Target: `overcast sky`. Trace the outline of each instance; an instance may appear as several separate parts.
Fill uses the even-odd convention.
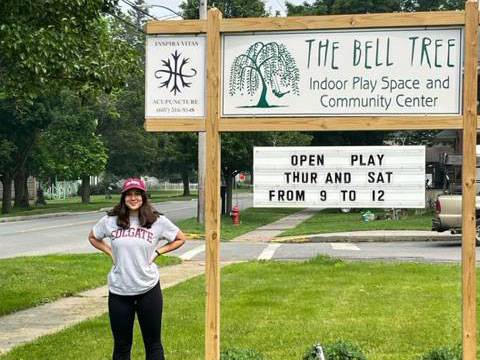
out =
[[[270,11],[271,14],[275,14],[277,10],[281,12],[282,15],[285,15],[285,0],[263,0],[266,4],[266,8]],[[179,11],[179,5],[183,0],[146,0],[146,3],[150,5],[161,5],[172,9],[177,12]],[[152,7],[149,12],[158,18],[169,19],[171,16],[176,17],[171,12],[165,9]],[[304,2],[304,0],[288,0],[290,3],[299,4]],[[213,1],[212,0],[208,0],[210,5]],[[121,4],[124,1],[120,1]],[[133,2],[132,0],[129,1]]]

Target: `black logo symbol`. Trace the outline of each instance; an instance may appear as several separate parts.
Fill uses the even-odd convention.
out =
[[[184,74],[184,66],[188,64],[190,60],[190,58],[183,57],[180,61],[181,55],[177,50],[171,54],[171,57],[166,60],[162,60],[163,66],[165,69],[157,70],[154,74],[157,79],[162,79],[163,73],[167,74],[168,78],[161,83],[160,88],[164,87],[168,88],[171,84],[170,92],[173,92],[175,96],[177,92],[181,93],[181,89],[189,87],[192,83],[185,80],[187,78],[191,78],[197,75],[197,71],[193,68],[189,69],[193,72],[190,74]],[[171,58],[174,60],[172,65]]]

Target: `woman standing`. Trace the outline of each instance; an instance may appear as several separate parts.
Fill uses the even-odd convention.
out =
[[[108,276],[109,296],[108,303],[110,322],[114,340],[113,360],[119,360],[130,359],[135,312],[137,315],[143,338],[147,360],[164,360],[164,354],[161,338],[161,324],[163,303],[157,266],[154,262],[157,257],[178,248],[185,243],[185,235],[171,221],[153,209],[148,200],[146,193],[146,186],[143,180],[138,178],[130,178],[125,181],[122,190],[120,202],[95,225],[89,235],[89,240],[92,245],[112,258],[113,266]],[[158,246],[161,239],[167,240],[166,244]],[[103,240],[110,237],[111,245]]]

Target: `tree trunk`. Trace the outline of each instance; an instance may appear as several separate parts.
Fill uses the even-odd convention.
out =
[[[189,177],[188,172],[182,172],[183,191],[183,196],[190,196],[189,179]]]
[[[24,182],[23,184],[24,188],[23,197],[22,203],[23,207],[29,208],[30,206],[29,199],[28,180],[28,172],[24,178]]]
[[[3,187],[2,200],[2,213],[5,214],[9,213],[11,209],[11,202],[12,196],[11,198],[12,184],[12,177],[4,174],[0,179],[2,183]]]
[[[45,199],[44,192],[40,184],[37,190],[37,198],[35,204],[35,205],[39,206],[43,206],[47,204]]]
[[[85,204],[89,204],[90,202],[90,176],[86,175],[88,176],[82,176],[81,178],[82,182],[81,187],[81,191],[82,203]]]
[[[226,213],[229,214],[231,213],[233,205],[232,203],[233,185],[234,176],[233,175],[229,173],[226,177],[226,188],[227,186],[226,193]]]
[[[25,193],[27,177],[25,168],[21,167],[15,175],[14,180],[14,188],[15,192],[14,201],[14,207],[21,208],[29,208],[28,194],[28,190],[26,195]]]
[[[269,108],[270,106],[267,101],[266,99],[267,91],[267,87],[265,81],[262,80],[262,90],[259,101],[258,100],[257,107],[262,108]]]

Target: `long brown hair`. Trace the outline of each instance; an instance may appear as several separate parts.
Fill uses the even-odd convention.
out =
[[[140,192],[142,199],[142,205],[138,211],[139,222],[141,226],[149,229],[152,225],[158,218],[161,214],[153,208],[149,201],[145,192],[141,190],[136,190]],[[123,229],[128,229],[130,226],[129,216],[130,218],[129,209],[125,203],[125,199],[127,192],[121,194],[120,202],[111,210],[107,212],[107,216],[117,216],[117,225]]]

